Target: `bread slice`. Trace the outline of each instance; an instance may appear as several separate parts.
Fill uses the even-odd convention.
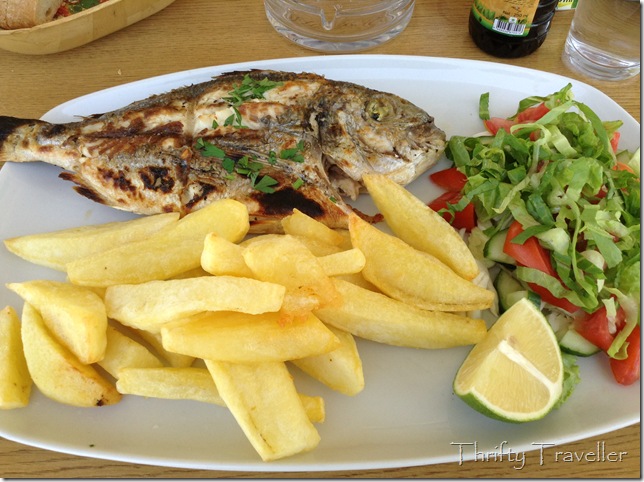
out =
[[[0,28],[5,29],[29,28],[52,20],[58,9],[62,4],[64,0],[0,0]]]

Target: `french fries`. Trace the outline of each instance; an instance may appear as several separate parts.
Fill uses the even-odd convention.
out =
[[[398,238],[385,233],[352,214],[349,223],[351,236],[354,246],[362,251],[366,259],[366,263],[362,272],[365,278],[376,286],[384,293],[395,299],[423,309],[438,311],[469,311],[487,309],[492,305],[495,294],[464,279],[432,255],[417,250]]]
[[[52,399],[65,404],[82,407],[98,407],[116,403],[121,400],[121,395],[112,384],[103,377],[91,366],[82,363],[50,334],[39,312],[29,304],[25,303],[23,308],[21,334],[26,362],[34,383],[43,394]]]
[[[236,311],[254,314],[278,311],[282,304],[286,290],[283,286],[253,279],[227,276],[205,276],[203,277],[163,281],[151,281],[139,284],[114,285],[107,288],[105,296],[105,304],[108,316],[128,326],[153,332],[159,332],[161,325],[167,322],[206,311]]]
[[[105,286],[167,279],[189,270],[199,267],[205,236],[212,231],[231,241],[240,241],[249,230],[248,210],[242,203],[229,199],[224,199],[213,203],[200,210],[187,215],[176,223],[151,235],[146,239],[125,244],[69,262],[66,266],[67,275],[72,283],[87,286]]]
[[[81,363],[90,364],[101,360],[105,353],[107,341],[106,337],[107,317],[103,300],[94,292],[85,288],[62,282],[43,280],[35,280],[22,283],[11,283],[6,286],[15,292],[31,305],[39,311],[44,321],[54,336],[78,358]]]
[[[404,188],[384,175],[373,173],[363,175],[363,180],[368,191],[377,207],[383,215],[387,224],[398,237],[416,249],[429,253],[444,263],[459,275],[468,280],[472,280],[477,276],[479,269],[475,259],[466,244],[458,233],[447,221]]]
[[[345,300],[341,306],[323,308],[315,311],[316,315],[324,322],[362,338],[391,345],[430,349],[446,348],[477,343],[483,339],[487,332],[484,321],[446,312],[424,310],[417,307],[368,290],[343,280],[335,279],[334,284]]]
[[[495,294],[470,282],[469,253],[463,251],[461,237],[406,191],[376,176],[367,176],[366,184],[396,236],[392,236],[352,215],[348,230],[333,230],[297,210],[281,222],[285,233],[246,237],[250,222],[246,206],[233,200],[218,201],[181,219],[169,215],[6,240],[8,248],[28,260],[67,272],[69,283],[40,280],[6,285],[24,299],[22,327],[10,310],[0,314],[0,409],[27,405],[32,381],[45,396],[57,401],[78,406],[96,406],[117,403],[123,394],[209,403],[230,411],[262,460],[270,461],[316,448],[321,438],[313,424],[325,421],[326,409],[323,398],[299,393],[289,367],[344,395],[357,396],[366,386],[357,338],[404,347],[435,349],[478,343],[486,334],[485,322],[455,313],[488,308]],[[444,254],[441,242],[421,243],[423,237],[444,237],[452,250]],[[48,241],[56,248],[49,256],[43,247]]]
[[[123,369],[130,368],[158,368],[163,366],[162,362],[155,356],[144,346],[121,332],[112,326],[108,326],[106,331],[107,333],[107,348],[104,356],[97,364],[116,379],[120,379],[120,373]]]
[[[319,434],[309,419],[286,366],[281,362],[271,362],[247,364],[231,363],[210,360],[206,360],[206,365],[212,376],[222,398],[255,449],[264,461],[270,461],[311,450],[317,446],[320,440]]]
[[[241,363],[254,363],[272,361],[286,361],[330,352],[340,346],[340,340],[313,314],[284,323],[278,313],[267,313],[255,315],[230,312],[205,312],[184,320],[164,325],[161,329],[163,345],[166,350],[198,358]]]
[[[340,345],[334,350],[324,354],[290,360],[293,364],[309,375],[332,389],[349,396],[355,395],[364,389],[364,377],[362,365],[356,343],[352,335],[345,331],[329,326],[330,331],[338,338]]]
[[[286,287],[287,295],[283,311],[299,316],[303,316],[308,312],[320,306],[335,302],[338,296],[330,279],[325,272],[317,257],[312,254],[301,241],[290,235],[266,237],[258,240],[247,246],[243,252],[243,257],[246,263],[256,278],[281,285]]]
[[[153,398],[160,398],[176,400],[191,400],[214,404],[225,407],[225,403],[218,391],[210,373],[206,368],[190,367],[179,368],[175,367],[162,367],[160,368],[123,368],[120,372],[120,376],[116,383],[117,388],[121,394],[129,394]],[[321,397],[298,394],[309,419],[313,423],[322,423],[325,418],[325,410],[324,401]]]
[[[3,367],[0,371],[0,409],[10,409],[23,407],[28,405],[32,386],[32,380],[25,359],[20,331],[21,327],[18,315],[12,307],[6,306],[0,313],[0,367]]]
[[[294,209],[292,214],[282,219],[281,223],[285,233],[296,236],[301,236],[307,238],[320,240],[321,242],[336,246],[343,244],[345,238],[338,232],[330,228],[298,210]]]
[[[120,370],[120,376],[116,383],[117,390],[123,394],[129,394],[147,397],[180,400],[193,400],[225,406],[224,401],[219,394],[212,377],[206,368],[188,367],[179,368],[173,367],[161,367],[155,368],[131,367]]]
[[[4,243],[9,251],[33,263],[61,271],[65,271],[67,264],[75,260],[108,250],[112,247],[135,241],[143,240],[162,229],[176,223],[179,218],[179,213],[166,213],[157,215],[143,217],[128,221],[115,222],[98,225],[84,226],[47,233],[28,235],[5,240]]]

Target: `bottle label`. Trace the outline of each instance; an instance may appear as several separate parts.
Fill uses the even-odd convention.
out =
[[[524,37],[528,35],[534,16],[539,5],[539,0],[475,0],[472,7],[473,14],[476,19],[481,25],[490,30],[506,35],[516,37]]]

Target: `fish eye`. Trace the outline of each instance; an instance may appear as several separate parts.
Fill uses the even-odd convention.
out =
[[[391,106],[387,103],[380,99],[372,99],[367,103],[366,108],[366,112],[369,117],[374,120],[379,122],[384,120],[390,115],[392,111]]]

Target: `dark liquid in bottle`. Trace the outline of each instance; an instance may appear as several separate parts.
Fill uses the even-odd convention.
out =
[[[493,31],[481,25],[472,12],[470,12],[469,25],[469,31],[472,38],[476,45],[482,50],[489,54],[503,58],[517,58],[530,54],[536,50],[541,46],[545,39],[549,30],[551,21],[554,15],[558,0],[542,0],[539,4],[532,22],[529,32],[526,36],[513,36]]]

